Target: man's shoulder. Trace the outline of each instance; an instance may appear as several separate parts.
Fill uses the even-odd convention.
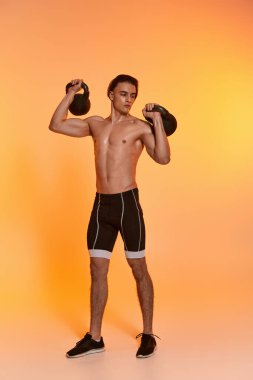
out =
[[[86,121],[92,121],[90,122],[95,121],[104,121],[104,118],[100,116],[96,115],[92,116],[91,116],[84,119]]]
[[[150,123],[149,123],[146,121],[136,117],[132,117],[134,118],[134,123],[139,126],[143,133],[148,133],[152,132]]]

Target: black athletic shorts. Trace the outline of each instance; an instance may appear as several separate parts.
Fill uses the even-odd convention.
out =
[[[106,194],[96,193],[96,195],[87,232],[87,243],[89,252],[91,257],[101,257],[110,259],[112,251],[119,231],[124,243],[125,254],[127,258],[141,258],[145,256],[145,227],[142,209],[139,202],[139,196],[138,189],[136,188],[125,192],[113,194]]]

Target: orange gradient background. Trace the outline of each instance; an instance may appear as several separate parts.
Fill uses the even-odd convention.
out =
[[[251,379],[253,374],[252,362],[253,342],[252,302],[253,236],[252,232],[253,192],[252,128],[253,124],[253,51],[252,47],[253,23],[253,3],[248,0],[208,0],[150,1],[96,0],[92,2],[56,0],[40,2],[10,0],[1,2],[1,150],[1,331],[2,349],[1,379],[65,379],[98,378],[167,379]],[[134,281],[125,260],[122,241],[118,238],[112,257],[109,276],[109,299],[105,314],[103,335],[108,343],[108,353],[68,362],[63,355],[87,329],[89,320],[89,259],[86,247],[86,230],[96,189],[92,138],[78,139],[52,133],[47,129],[51,116],[64,94],[65,83],[79,76],[89,85],[92,108],[88,115],[109,116],[110,106],[106,91],[109,81],[121,72],[137,77],[140,83],[139,95],[131,112],[141,118],[141,110],[147,102],[161,103],[178,119],[178,129],[169,139],[171,150],[171,163],[165,166],[158,165],[143,151],[137,170],[137,181],[147,229],[147,261],[155,286],[155,332],[162,337],[159,353],[144,364],[136,363],[134,337],[142,328]]]

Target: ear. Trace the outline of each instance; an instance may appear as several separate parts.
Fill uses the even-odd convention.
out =
[[[110,91],[109,93],[109,97],[111,101],[113,100],[114,96],[113,91]]]

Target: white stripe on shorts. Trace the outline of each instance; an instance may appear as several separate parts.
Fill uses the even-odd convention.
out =
[[[98,213],[100,205],[100,193],[99,195],[99,200],[97,210],[97,229],[96,236],[94,241],[93,248],[94,249],[97,239],[99,230],[98,214]]]
[[[138,213],[139,222],[140,234],[138,249],[138,251],[140,250],[141,236],[141,229],[140,214],[139,209],[137,205],[137,202],[133,191],[132,189],[132,194],[133,194],[136,205],[136,206]]]
[[[121,221],[121,225],[122,235],[124,243],[126,249],[127,251],[127,246],[125,241],[122,222],[123,221],[124,209],[124,201],[122,193],[121,192],[122,206],[122,210]]]

